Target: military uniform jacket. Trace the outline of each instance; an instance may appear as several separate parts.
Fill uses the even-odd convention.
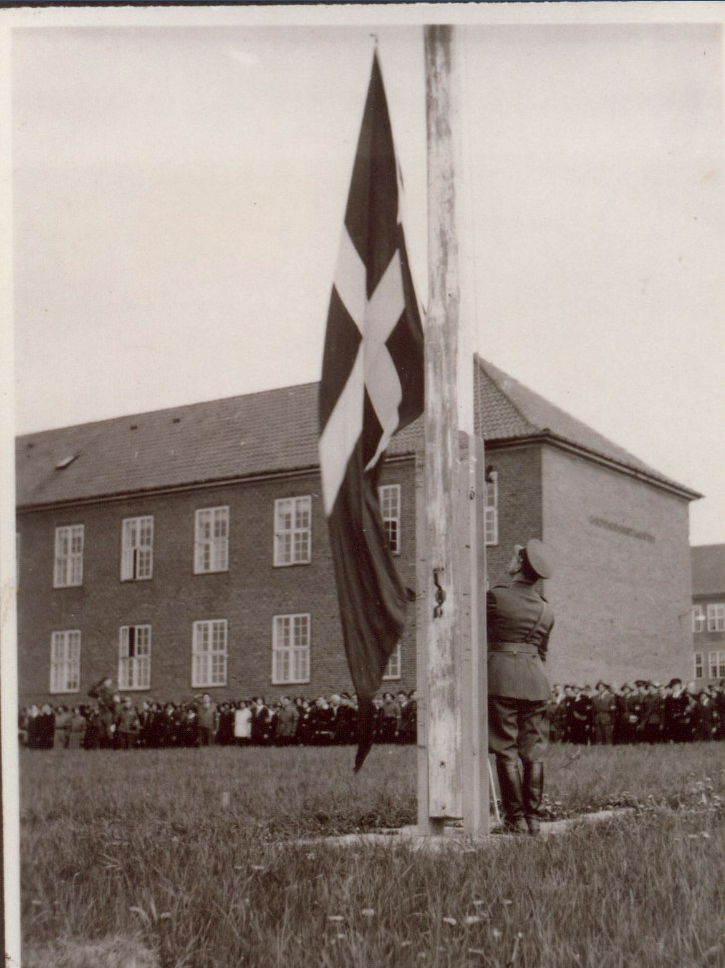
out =
[[[553,610],[529,583],[515,580],[511,585],[497,586],[487,593],[488,667],[488,695],[545,702],[550,696],[550,687],[543,670],[542,663],[546,656],[549,637],[554,624]]]

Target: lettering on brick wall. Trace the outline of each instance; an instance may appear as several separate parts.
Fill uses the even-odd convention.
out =
[[[654,543],[656,539],[653,535],[647,532],[639,531],[607,520],[599,517],[590,516],[588,520],[593,525],[600,527],[638,539]]]

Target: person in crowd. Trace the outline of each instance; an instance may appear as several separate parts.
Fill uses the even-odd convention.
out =
[[[645,685],[642,701],[642,712],[638,728],[641,740],[652,745],[661,741],[664,727],[664,698],[661,685],[650,681]]]
[[[711,684],[709,688],[718,716],[718,728],[715,739],[725,739],[725,680],[721,680],[717,683]]]
[[[564,729],[563,742],[572,743],[575,730],[575,726],[573,712],[579,690],[574,684],[565,684],[564,691],[564,715],[563,713]]]
[[[181,745],[181,724],[179,712],[174,703],[169,701],[165,704],[158,723],[158,730],[161,746],[167,748]]]
[[[278,746],[285,746],[292,745],[296,739],[299,714],[297,707],[295,706],[290,697],[285,695],[281,698],[275,721],[274,732],[274,743]]]
[[[693,703],[681,679],[675,677],[668,683],[669,694],[665,699],[665,723],[666,733],[669,740],[676,743],[687,742],[692,739],[692,713]]]
[[[716,738],[719,726],[717,709],[710,693],[706,688],[699,692],[692,714],[693,724],[693,738],[698,741],[708,741]]]
[[[153,729],[154,713],[153,704],[149,699],[144,699],[138,711],[139,723],[138,746],[142,748],[150,748],[153,744]]]
[[[637,730],[642,710],[642,700],[635,683],[635,688],[626,683],[621,688],[622,701],[619,710],[619,722],[618,735],[620,743],[629,744],[634,743],[637,738]]]
[[[113,681],[111,677],[105,677],[96,683],[88,692],[89,697],[96,699],[98,704],[99,720],[100,746],[105,749],[113,746],[115,727],[120,699],[112,690]]]
[[[87,726],[87,721],[79,706],[75,706],[71,711],[70,721],[68,733],[68,749],[78,749],[83,748],[84,744]]]
[[[121,702],[117,717],[115,734],[117,741],[117,748],[125,750],[133,749],[137,746],[140,729],[140,721],[137,709],[134,705],[130,696],[125,696]]]
[[[81,709],[86,720],[86,728],[83,743],[83,748],[87,750],[96,750],[100,749],[101,743],[101,728],[100,716],[97,704]]]
[[[404,725],[406,713],[406,709],[408,704],[408,697],[404,690],[399,690],[394,697],[399,706],[401,711],[401,717],[397,727],[396,738],[395,742],[403,744],[407,741],[404,736]]]
[[[417,694],[414,688],[407,695],[407,700],[403,708],[401,727],[401,742],[408,744],[412,744],[417,742]]]
[[[394,698],[391,692],[387,691],[383,693],[382,704],[380,710],[380,734],[379,741],[383,743],[396,743],[402,720],[402,709],[399,702]]]
[[[549,743],[559,743],[561,740],[561,732],[557,718],[562,701],[563,695],[563,690],[560,684],[556,683],[551,687],[549,698],[547,702],[547,716],[549,727]]]
[[[311,725],[311,719],[312,707],[310,702],[305,697],[297,697],[294,703],[298,710],[299,715],[297,733],[297,744],[306,745],[310,743],[312,734]]]
[[[310,712],[308,724],[310,737],[308,741],[315,745],[328,745],[332,743],[334,737],[335,719],[335,712],[324,696],[318,696]]]
[[[271,711],[266,702],[264,697],[255,697],[253,701],[252,710],[252,743],[255,745],[268,745],[271,740],[271,722],[272,716]]]
[[[71,715],[70,711],[66,705],[62,704],[55,709],[54,716],[55,722],[53,747],[56,749],[66,749],[68,746]]]
[[[196,726],[193,746],[209,746],[214,743],[219,721],[219,713],[216,704],[212,702],[211,695],[205,693],[195,699],[194,708],[196,720]]]
[[[232,745],[234,742],[234,705],[226,700],[219,705],[219,714],[216,741],[217,745]]]
[[[611,745],[613,741],[616,710],[616,700],[610,685],[601,680],[595,684],[595,694],[592,698],[592,712],[593,742],[598,745]]]
[[[199,746],[198,715],[197,708],[195,700],[191,700],[184,703],[180,712],[181,745],[188,748]]]
[[[245,746],[251,744],[252,730],[252,718],[251,703],[247,700],[240,700],[237,704],[234,713],[234,735],[235,743],[240,746]]]
[[[544,783],[544,758],[548,745],[548,722],[546,713],[550,690],[543,668],[554,620],[553,609],[534,588],[540,578],[550,578],[553,570],[544,544],[532,538],[525,546],[516,545],[508,569],[512,583],[493,587],[487,594],[489,747],[495,757],[507,832],[538,834]]]
[[[357,722],[357,711],[353,699],[347,691],[340,694],[340,703],[336,715],[334,727],[334,743],[337,745],[346,745],[353,744],[356,738]]]
[[[54,745],[55,721],[55,717],[50,704],[46,703],[41,706],[38,716],[35,718],[34,727],[34,748],[41,749],[52,749]]]
[[[590,741],[592,730],[592,718],[593,712],[591,690],[589,684],[577,689],[571,708],[570,741],[578,745],[587,745]]]

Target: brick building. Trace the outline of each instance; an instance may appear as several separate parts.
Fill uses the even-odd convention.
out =
[[[219,698],[290,693],[312,696],[351,687],[344,659],[317,462],[317,384],[309,384],[26,435],[17,439],[19,701],[83,701],[89,687],[104,674],[145,697],[181,699],[204,688]],[[692,654],[690,552],[688,542],[688,504],[699,495],[662,475],[489,364],[475,360],[476,430],[486,439],[488,568],[492,584],[503,579],[513,543],[537,535],[551,546],[558,568],[544,590],[557,614],[548,672],[552,681],[630,680],[637,677],[686,675]],[[415,450],[422,446],[422,420],[393,439],[383,476],[380,500],[404,582],[415,588]],[[387,669],[391,688],[415,686],[415,623],[412,619]]]
[[[725,544],[696,546],[691,549],[692,563],[692,604],[693,656],[691,677],[699,686],[725,679]]]

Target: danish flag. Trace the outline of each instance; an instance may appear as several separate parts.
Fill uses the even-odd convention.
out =
[[[356,770],[361,766],[372,741],[373,698],[379,687],[387,661],[404,628],[408,592],[396,572],[381,515],[377,490],[384,454],[392,436],[422,413],[424,400],[423,328],[409,268],[400,213],[402,183],[395,155],[388,109],[378,59],[375,53],[351,182],[327,321],[319,399],[320,433],[319,448],[324,506],[328,522],[346,656],[358,698],[359,742]]]

